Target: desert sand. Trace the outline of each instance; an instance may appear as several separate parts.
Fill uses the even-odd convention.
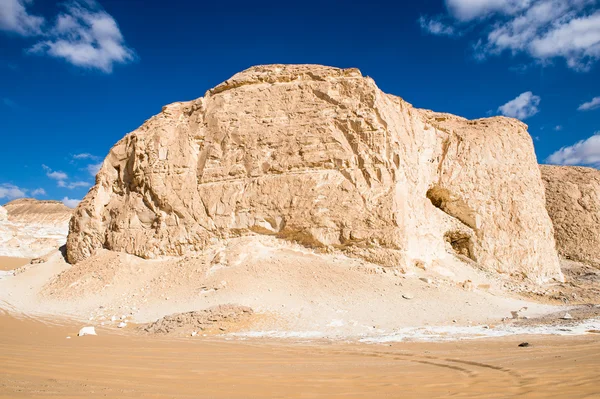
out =
[[[200,398],[258,398],[275,397],[298,398],[509,398],[592,398],[600,395],[600,341],[596,335],[565,339],[535,336],[526,337],[530,347],[518,347],[522,337],[515,337],[493,340],[440,343],[401,343],[372,345],[338,342],[299,342],[274,340],[228,341],[209,339],[166,339],[162,337],[142,337],[99,330],[99,336],[76,337],[78,326],[68,322],[20,319],[1,313],[0,321],[0,398]]]
[[[0,271],[7,271],[19,268],[19,267],[27,265],[32,260],[29,258],[22,258],[14,257],[0,256]]]

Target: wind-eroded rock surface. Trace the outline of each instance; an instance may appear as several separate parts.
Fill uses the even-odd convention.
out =
[[[296,241],[308,246],[342,250],[384,265],[403,267],[417,263],[433,264],[457,251],[489,270],[524,275],[536,280],[562,277],[555,248],[553,228],[545,208],[544,190],[527,126],[517,120],[500,117],[470,121],[456,116],[417,109],[400,98],[383,93],[370,78],[362,76],[359,70],[307,65],[272,65],[249,68],[207,92],[204,97],[193,101],[172,104],[117,143],[106,158],[91,191],[79,205],[70,224],[68,255],[70,262],[79,262],[100,248],[126,252],[146,258],[197,252],[216,240],[250,234],[265,234]]]
[[[589,264],[600,268],[600,171],[596,169],[581,167],[541,165],[542,176],[546,187],[547,206],[548,212],[554,224],[556,241],[559,254],[565,258]]]
[[[72,210],[59,201],[46,201],[26,198],[12,201],[0,208],[0,256],[22,257],[29,258],[41,256],[65,244],[68,231],[68,225],[72,214]]]

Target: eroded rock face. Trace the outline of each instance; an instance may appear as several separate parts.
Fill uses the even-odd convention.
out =
[[[39,257],[65,244],[72,210],[59,201],[44,201],[28,198],[13,200],[0,209],[0,256],[22,257],[29,258]]]
[[[558,252],[562,256],[569,259],[589,264],[600,268],[600,171],[596,169],[581,167],[541,165],[542,176],[546,187],[547,208],[554,225]]]
[[[530,137],[523,123],[503,117],[470,121],[459,117],[416,109],[400,98],[380,92],[372,79],[363,77],[358,70],[308,65],[274,65],[249,68],[207,92],[203,99],[164,106],[163,111],[117,143],[106,158],[94,186],[75,211],[68,239],[68,258],[73,263],[89,256],[100,247],[150,258],[163,255],[179,255],[203,249],[212,240],[254,233],[272,235],[314,247],[337,248],[385,265],[404,267],[417,261],[427,263],[438,261],[455,251],[480,263],[484,268],[510,273],[522,273],[534,279],[561,278],[550,219],[545,209],[544,191]]]

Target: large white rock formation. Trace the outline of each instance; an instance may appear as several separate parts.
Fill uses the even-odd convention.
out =
[[[545,193],[527,126],[516,120],[502,117],[474,120],[418,109],[398,97],[381,92],[372,79],[365,77],[356,69],[341,69],[311,65],[272,65],[249,68],[209,91],[201,99],[164,106],[163,111],[114,145],[97,176],[96,184],[76,209],[68,239],[68,259],[75,263],[89,256],[100,247],[148,258],[199,251],[215,240],[247,234],[267,234],[317,247],[342,250],[381,264],[401,267],[417,262],[441,262],[454,251],[474,260],[486,269],[527,276],[538,281],[562,277],[555,247],[553,228],[545,208]]]

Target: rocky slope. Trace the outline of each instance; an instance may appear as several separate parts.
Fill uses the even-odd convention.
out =
[[[163,111],[117,143],[106,157],[93,188],[79,205],[71,222],[67,245],[69,261],[77,263],[101,248],[130,253],[144,258],[195,253],[222,239],[255,234],[273,236],[329,251],[338,250],[384,265],[405,269],[414,266],[434,266],[458,255],[484,269],[524,276],[536,281],[562,277],[555,247],[553,228],[545,207],[544,190],[527,126],[517,120],[500,117],[470,121],[460,117],[417,109],[398,97],[382,93],[373,81],[356,70],[308,65],[272,65],[249,68],[207,92],[202,99],[165,106]]]
[[[546,187],[547,208],[555,228],[555,233],[559,254],[567,259],[585,263],[600,268],[600,171],[596,169],[580,167],[541,165],[542,176]]]
[[[0,256],[32,258],[41,256],[65,244],[68,231],[68,224],[72,214],[72,210],[59,201],[42,201],[34,199],[17,199],[6,204],[0,208]]]

